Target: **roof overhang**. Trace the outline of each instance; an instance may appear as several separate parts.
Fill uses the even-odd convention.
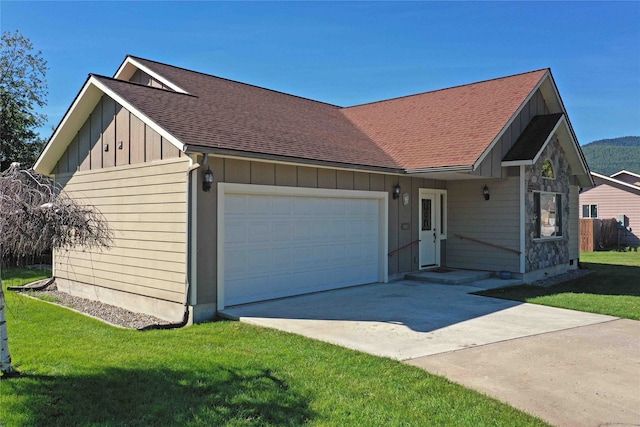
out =
[[[129,81],[138,69],[149,75],[156,80],[173,90],[180,93],[188,94],[188,92],[176,84],[142,64],[142,63],[132,56],[128,55],[116,72],[114,76],[115,79]]]
[[[491,143],[473,165],[473,170],[478,169],[483,161],[502,137],[539,89],[543,97],[550,113],[564,113],[565,118],[567,114],[563,104],[558,90],[550,70],[548,70],[510,119],[504,126]],[[570,123],[567,122],[571,135],[573,132]],[[574,134],[573,138],[576,139]],[[579,154],[583,157],[582,153]],[[502,165],[505,166],[504,162]],[[587,174],[588,176],[588,167]]]
[[[540,148],[534,156],[533,158],[527,159],[514,160],[502,161],[501,164],[504,167],[526,165],[532,165],[536,163],[539,159],[542,153],[552,138],[556,133],[559,128],[563,123],[566,127],[566,120],[564,115],[562,115],[555,125],[546,137],[546,138]]]
[[[581,188],[592,187],[595,185],[592,178],[587,164],[577,141],[576,140],[565,115],[563,115],[538,151],[533,158],[513,161],[503,161],[501,165],[504,167],[526,165],[533,165],[539,160],[542,153],[554,135],[556,135],[561,146],[567,158],[572,175],[575,175]]]
[[[640,175],[626,170],[622,170],[620,171],[615,173],[611,175],[612,178],[616,177],[620,175],[624,174],[635,177],[636,178],[640,178]]]
[[[517,110],[503,127],[490,144],[476,161],[473,166],[473,170],[478,169],[484,160],[489,154],[515,120],[538,90],[540,89],[547,103],[545,92],[549,92],[549,88],[542,89],[543,86],[548,87],[551,74],[547,69],[547,71],[537,84],[521,104]],[[549,105],[549,108],[554,112],[560,112],[563,110],[557,111],[553,110],[558,107],[555,105]],[[552,81],[551,84],[553,86]]]
[[[295,157],[267,154],[255,152],[249,152],[234,150],[190,145],[184,147],[187,154],[203,155],[206,154],[215,155],[219,157],[262,162],[291,165],[355,171],[378,172],[376,173],[399,175],[406,174],[406,171],[401,169],[367,165],[351,164]]]
[[[621,187],[634,190],[636,191],[640,191],[640,186],[638,186],[624,182],[614,178],[594,172],[591,172],[591,175],[596,178],[606,182],[610,184],[614,184]]]
[[[180,150],[185,152],[185,145],[179,140],[145,115],[125,99],[105,85],[94,75],[90,75],[82,88],[65,114],[34,166],[36,172],[49,176],[69,145],[98,103],[103,95],[107,95],[133,114]]]

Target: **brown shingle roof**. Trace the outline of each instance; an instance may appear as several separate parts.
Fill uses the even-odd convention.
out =
[[[530,160],[534,159],[557,124],[563,115],[563,113],[553,113],[555,114],[539,115],[534,117],[527,126],[517,140],[504,157],[502,161],[515,161]]]
[[[134,59],[193,95],[186,95],[101,77],[104,83],[173,135],[193,149],[198,147],[229,150],[250,155],[254,153],[298,159],[401,170],[473,165],[514,115],[548,71],[547,69],[457,87],[347,108],[339,107],[135,57]]]
[[[185,144],[193,148],[199,147],[301,159],[399,170],[400,166],[387,154],[341,114],[339,107],[294,96],[145,60],[144,64],[189,92],[189,95],[99,76],[95,77]]]
[[[343,109],[344,114],[407,170],[415,169],[473,165],[514,115],[548,71],[544,69],[527,73],[379,102]]]

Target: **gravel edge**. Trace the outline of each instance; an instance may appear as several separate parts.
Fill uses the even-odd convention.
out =
[[[564,282],[569,281],[593,273],[593,270],[578,268],[580,269],[571,270],[565,273],[543,279],[530,283],[529,285],[537,286],[548,287]]]
[[[118,307],[97,301],[71,295],[65,292],[59,291],[54,283],[42,291],[27,291],[22,294],[29,296],[57,305],[65,307],[77,312],[102,321],[113,326],[129,329],[140,329],[167,326],[173,323],[147,314],[134,312]]]

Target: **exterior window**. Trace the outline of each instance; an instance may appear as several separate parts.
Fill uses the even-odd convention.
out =
[[[582,205],[582,218],[598,218],[598,205]]]
[[[444,210],[445,202],[445,196],[441,192],[440,197],[440,233],[442,234],[446,234],[445,225],[445,208]]]
[[[432,206],[431,199],[422,199],[422,231],[427,231],[432,229],[431,218],[432,213],[431,212]]]
[[[536,220],[536,237],[541,239],[558,237],[562,236],[562,213],[561,195],[556,193],[538,192],[534,194],[534,202],[537,215]]]
[[[550,179],[555,179],[555,176],[552,163],[548,158],[547,160],[545,160],[542,166],[541,173],[543,178]]]

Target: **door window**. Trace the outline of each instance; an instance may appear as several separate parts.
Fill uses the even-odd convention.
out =
[[[432,199],[422,199],[422,231],[427,231],[432,229],[432,223],[431,225],[432,217],[431,213],[432,205]]]

